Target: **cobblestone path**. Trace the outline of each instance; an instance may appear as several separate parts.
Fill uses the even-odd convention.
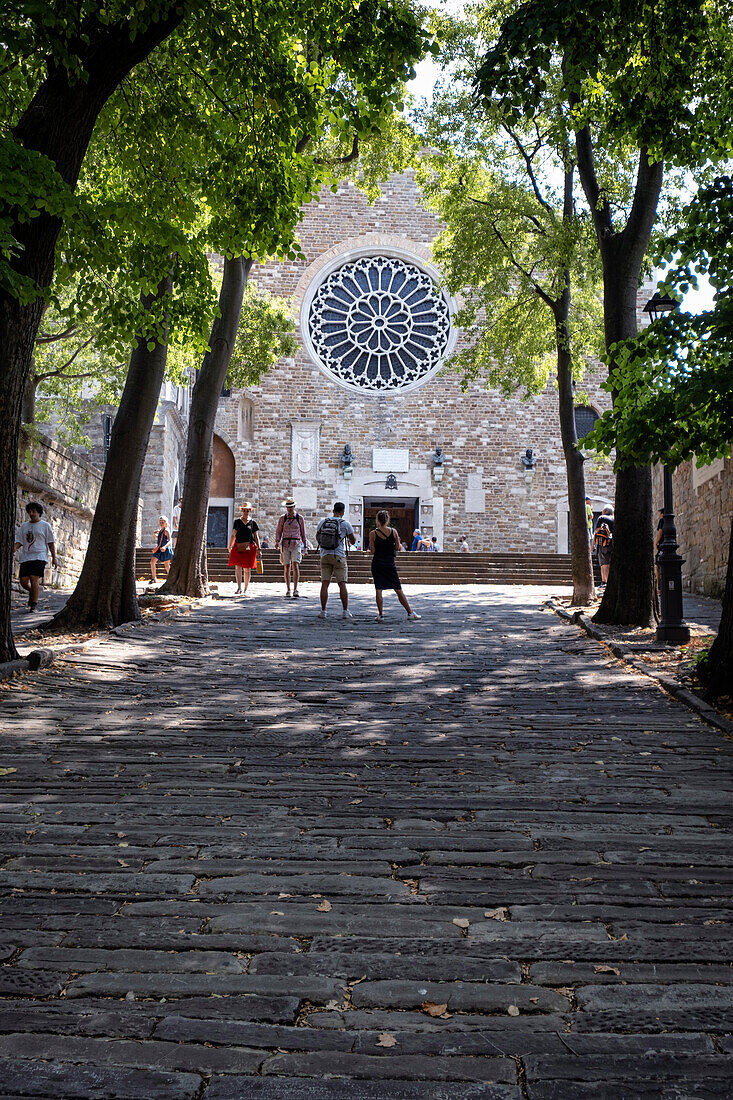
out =
[[[424,589],[415,598],[422,622],[399,619],[392,598],[385,624],[375,624],[371,591],[353,594],[354,622],[317,620],[315,590],[297,604],[262,586],[247,601],[221,600],[182,618],[106,639],[72,660],[13,684],[2,702],[1,783],[0,1096],[228,1100],[542,1100],[726,1097],[733,1093],[730,944],[730,743],[642,676],[630,673],[597,644],[540,608],[538,588]]]

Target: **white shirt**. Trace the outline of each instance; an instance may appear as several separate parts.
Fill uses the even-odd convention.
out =
[[[345,558],[346,552],[345,540],[348,535],[354,536],[354,530],[351,524],[344,519],[340,519],[339,524],[339,532],[341,536],[341,540],[338,547],[333,550],[324,549],[319,547],[321,557],[328,555],[332,555]],[[317,534],[325,520],[324,518],[319,524],[317,530]]]
[[[49,544],[56,542],[51,525],[46,521],[41,519],[36,522],[27,521],[20,526],[16,532],[15,542],[21,544],[19,559],[21,563],[29,561],[49,560]]]

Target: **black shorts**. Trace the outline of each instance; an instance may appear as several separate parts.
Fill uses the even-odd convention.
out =
[[[45,560],[40,559],[38,560],[31,560],[20,563],[19,572],[19,577],[30,576],[36,576],[42,579],[47,563]]]

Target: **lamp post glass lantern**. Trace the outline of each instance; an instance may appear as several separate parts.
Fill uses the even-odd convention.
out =
[[[658,554],[661,617],[656,634],[657,641],[681,644],[689,642],[690,638],[689,628],[683,619],[682,572],[683,559],[677,554],[678,546],[674,514],[672,468],[664,464],[664,512],[661,543]],[[679,303],[670,297],[661,295],[657,290],[644,307],[644,312],[649,314],[651,323],[678,307]]]

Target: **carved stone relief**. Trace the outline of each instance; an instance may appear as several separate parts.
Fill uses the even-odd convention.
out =
[[[314,421],[294,421],[290,424],[292,429],[291,474],[294,481],[314,481],[319,475],[319,456],[320,422]]]

